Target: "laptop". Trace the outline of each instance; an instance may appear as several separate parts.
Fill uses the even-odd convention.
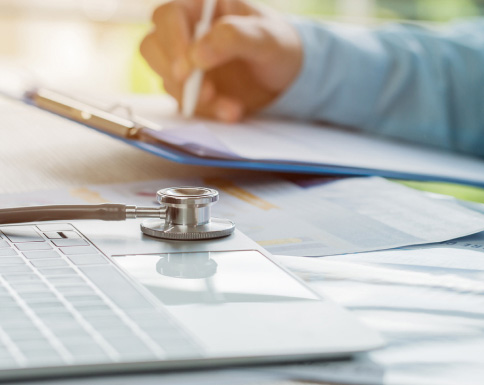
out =
[[[317,294],[296,277],[276,263],[268,252],[237,230],[230,237],[206,241],[163,241],[142,234],[139,229],[140,223],[136,220],[116,223],[89,221],[10,225],[0,225],[0,381],[103,374],[220,367],[225,366],[284,363],[343,357],[382,346],[383,342],[378,334],[361,323],[347,311]]]

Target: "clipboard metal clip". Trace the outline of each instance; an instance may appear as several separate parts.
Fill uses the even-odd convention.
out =
[[[57,92],[43,88],[39,88],[26,93],[26,98],[37,107],[51,112],[91,127],[119,137],[130,139],[139,139],[143,129],[146,128],[160,130],[160,127],[154,127],[145,123],[136,122],[132,109],[128,106],[119,103],[112,106],[109,110],[105,110],[89,105]],[[113,112],[122,108],[129,118],[124,118],[117,115]]]

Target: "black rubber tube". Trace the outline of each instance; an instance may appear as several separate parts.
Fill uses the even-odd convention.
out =
[[[0,224],[6,224],[64,220],[88,220],[121,221],[126,220],[126,206],[119,204],[101,204],[99,205],[70,205],[40,206],[24,207],[0,209]]]

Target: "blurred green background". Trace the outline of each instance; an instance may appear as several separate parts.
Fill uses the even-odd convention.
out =
[[[139,42],[150,27],[150,14],[163,0],[0,0],[0,61],[9,61],[26,68],[40,78],[50,83],[55,82],[72,89],[87,87],[92,83],[102,92],[125,92],[146,93],[163,92],[160,82],[151,72],[138,53]],[[407,21],[429,23],[444,23],[453,19],[484,15],[484,0],[253,0],[270,6],[283,12],[319,18],[325,20],[374,25],[391,21]]]
[[[310,15],[320,15],[337,16],[342,14],[346,16],[351,16],[353,10],[367,9],[366,14],[362,15],[358,11],[354,12],[355,16],[364,16],[373,18],[390,19],[398,19],[418,21],[436,21],[441,22],[450,20],[454,18],[474,16],[484,13],[484,1],[480,0],[369,0],[340,1],[336,0],[309,0],[295,1],[273,0],[261,0],[281,9],[285,8],[291,12]]]

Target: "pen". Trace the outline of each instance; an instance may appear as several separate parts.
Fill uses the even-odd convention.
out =
[[[203,79],[204,73],[201,69],[195,69],[186,81],[184,86],[183,95],[183,108],[182,113],[185,118],[191,118],[195,111],[196,106],[198,102],[200,91]],[[201,18],[197,24],[195,29],[194,38],[195,41],[199,39],[208,32],[214,15],[217,0],[205,0],[203,6]]]

